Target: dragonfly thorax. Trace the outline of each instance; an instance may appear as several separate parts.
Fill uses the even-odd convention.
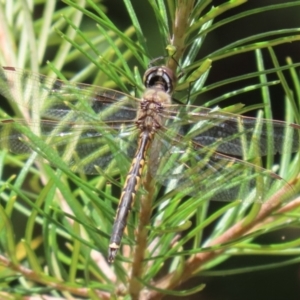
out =
[[[171,104],[171,94],[173,90],[173,86],[175,79],[173,72],[168,68],[164,66],[158,67],[152,67],[148,69],[145,73],[144,78],[144,83],[146,88],[147,88],[140,103],[140,107],[138,112],[136,124],[141,131],[145,130],[149,132],[154,132],[162,126],[163,121],[161,112],[162,112],[165,106]]]
[[[152,88],[148,88],[144,93],[142,101],[140,103],[140,108],[138,114],[137,122],[136,123],[141,130],[155,131],[163,125],[162,113],[166,105],[171,104],[171,98],[169,94],[165,92],[160,89]]]

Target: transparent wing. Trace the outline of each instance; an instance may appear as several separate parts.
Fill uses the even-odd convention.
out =
[[[150,170],[157,180],[166,186],[172,184],[179,190],[190,195],[201,195],[206,194],[213,199],[227,201],[252,196],[261,202],[265,197],[263,192],[272,181],[282,182],[281,178],[271,172],[244,160],[262,156],[267,154],[281,152],[283,143],[288,143],[291,151],[298,151],[300,147],[299,126],[278,121],[250,118],[194,106],[168,105],[158,112],[166,123],[156,134],[149,153]],[[25,120],[2,120],[0,124],[0,146],[16,153],[28,153],[33,150],[18,126],[27,126],[63,157],[73,171],[91,174],[99,174],[99,168],[105,172],[108,165],[113,159],[125,162],[118,164],[122,174],[126,173],[137,146],[138,130],[134,124],[140,104],[140,100],[116,91],[88,85],[65,82],[40,75],[11,68],[0,68],[0,92],[11,102],[24,110]]]
[[[114,121],[107,126],[120,126],[120,123],[133,121],[136,117],[136,112],[139,105],[139,100],[135,98],[117,91],[86,84],[74,83],[63,81],[26,71],[8,67],[0,67],[0,93],[13,104],[15,104],[21,109],[25,116],[28,115],[32,120],[34,115],[44,119],[73,122],[77,124],[83,124],[95,122],[99,125],[104,123]]]
[[[281,153],[283,149],[283,143],[287,143],[293,153],[300,150],[300,126],[296,124],[290,124],[280,121],[263,119],[259,120],[255,118],[247,117],[219,111],[214,111],[208,108],[193,106],[171,105],[163,111],[164,118],[168,118],[167,127],[177,128],[186,139],[202,146],[211,146],[216,145],[215,150],[224,154],[239,156],[244,156],[244,149],[249,149],[250,144],[259,151],[259,155],[263,156],[267,154],[271,154]]]
[[[105,170],[113,158],[124,159],[125,163],[119,166],[123,172],[128,172],[129,163],[135,152],[137,133],[134,123],[139,105],[139,100],[119,92],[89,85],[66,82],[50,78],[42,75],[11,68],[0,68],[0,92],[11,104],[15,104],[22,112],[25,120],[0,120],[0,147],[19,154],[30,153],[34,150],[20,130],[20,126],[27,126],[34,133],[54,149],[67,163],[74,172],[83,172],[87,174],[99,174],[99,168]]]
[[[206,108],[191,106],[170,105],[162,113],[163,117],[167,120],[166,125],[160,132],[152,146],[150,158],[160,163],[150,163],[150,170],[157,181],[187,195],[200,196],[206,196],[214,200],[225,201],[232,201],[238,199],[248,199],[261,202],[267,199],[270,186],[276,182],[278,187],[286,182],[274,173],[259,166],[254,159],[269,154],[282,153],[284,143],[287,143],[291,151],[300,151],[300,127],[295,124],[288,124],[284,122],[262,119],[250,118],[227,113],[213,111]]]
[[[99,174],[99,168],[105,170],[113,159],[117,159],[123,163],[117,167],[121,170],[122,175],[126,175],[135,152],[136,148],[138,133],[134,127],[128,127],[124,130],[106,129],[106,132],[98,131],[96,126],[90,126],[90,124],[82,125],[76,127],[65,123],[63,128],[59,128],[60,126],[57,122],[49,121],[43,121],[39,124],[42,125],[42,130],[38,136],[52,148],[67,164],[73,172],[79,172],[87,174]],[[19,126],[29,125],[23,120],[6,120],[0,122],[0,147],[17,154],[30,154],[36,150],[23,133]],[[33,127],[33,122],[29,124]],[[41,148],[38,152],[43,152]]]
[[[159,165],[154,167],[150,162],[150,169],[155,179],[162,184],[169,187],[172,191],[178,192],[182,195],[188,195],[220,201],[229,201],[240,200],[254,202],[262,202],[266,200],[269,195],[265,192],[270,190],[270,186],[277,181],[278,186],[286,183],[283,179],[274,173],[255,164],[215,152],[213,148],[205,147],[190,141],[189,143],[183,138],[177,136],[177,140],[173,139],[169,140],[167,132],[159,135],[163,136],[163,142],[160,142],[160,151]]]

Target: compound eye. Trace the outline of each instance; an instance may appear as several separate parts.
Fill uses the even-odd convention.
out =
[[[154,87],[157,83],[158,82],[162,83],[164,87],[166,93],[171,93],[173,92],[173,88],[175,84],[176,80],[176,78],[173,71],[170,69],[164,66],[159,66],[161,67],[152,67],[147,70],[144,75],[144,84],[146,88],[150,88]]]

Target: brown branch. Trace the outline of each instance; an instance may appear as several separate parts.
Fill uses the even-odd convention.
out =
[[[173,26],[173,35],[170,42],[175,49],[174,58],[169,60],[168,66],[175,74],[177,67],[177,63],[182,56],[185,50],[186,46],[186,38],[187,38],[186,34],[190,26],[190,15],[193,10],[194,6],[194,0],[179,0],[176,9],[175,14],[175,18]]]
[[[245,219],[240,221],[214,240],[208,245],[210,247],[227,243],[246,234],[255,226],[266,218],[277,209],[290,194],[290,188],[296,185],[300,180],[300,176],[289,183],[285,185],[278,191],[266,202],[262,206],[256,218],[251,222],[245,225]],[[156,282],[155,287],[159,289],[173,289],[189,279],[197,272],[200,270],[203,265],[225,251],[227,249],[217,250],[218,251],[203,252],[199,253],[187,260],[180,274],[175,271],[167,275]],[[148,299],[160,299],[164,296],[157,291],[151,291],[148,296]]]
[[[89,297],[91,288],[86,288],[80,287],[75,284],[72,287],[70,283],[64,283],[64,282],[45,274],[37,273],[30,269],[26,268],[21,265],[16,265],[12,263],[12,262],[2,255],[0,255],[0,266],[3,266],[24,276],[28,280],[34,281],[34,282],[42,284],[48,287],[52,287],[53,289],[58,290],[65,292],[69,292],[74,295],[77,295],[83,297]],[[110,295],[108,292],[104,292],[97,290],[93,289],[93,292],[99,296],[99,299],[110,299]]]
[[[148,234],[148,230],[147,226],[149,226],[152,212],[152,203],[155,191],[155,181],[150,174],[149,170],[143,183],[143,186],[147,193],[146,195],[142,195],[140,203],[139,224],[136,237],[136,245],[134,253],[134,260],[133,260],[131,276],[129,284],[129,292],[133,300],[139,299],[139,295],[143,287],[140,281],[136,280],[139,278],[142,278],[144,267],[143,261],[145,256],[145,251],[147,250]]]

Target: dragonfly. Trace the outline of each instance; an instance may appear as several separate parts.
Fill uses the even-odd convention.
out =
[[[139,190],[144,168],[147,164],[147,170],[158,184],[172,188],[175,193],[222,201],[246,200],[252,202],[265,202],[268,198],[269,187],[271,183],[281,184],[285,181],[278,175],[258,165],[254,158],[282,152],[284,143],[289,145],[290,152],[300,151],[300,125],[281,121],[253,118],[198,106],[173,103],[172,95],[176,82],[174,72],[164,65],[150,67],[145,71],[144,80],[145,90],[141,99],[118,91],[96,86],[63,81],[12,67],[0,67],[0,93],[13,106],[17,106],[23,113],[24,119],[4,118],[0,119],[0,148],[5,149],[17,154],[29,154],[43,151],[32,144],[22,129],[26,127],[58,154],[72,171],[95,175],[106,174],[113,163],[125,180],[116,215],[109,244],[108,261],[113,262],[117,254],[127,222],[128,215]]]

